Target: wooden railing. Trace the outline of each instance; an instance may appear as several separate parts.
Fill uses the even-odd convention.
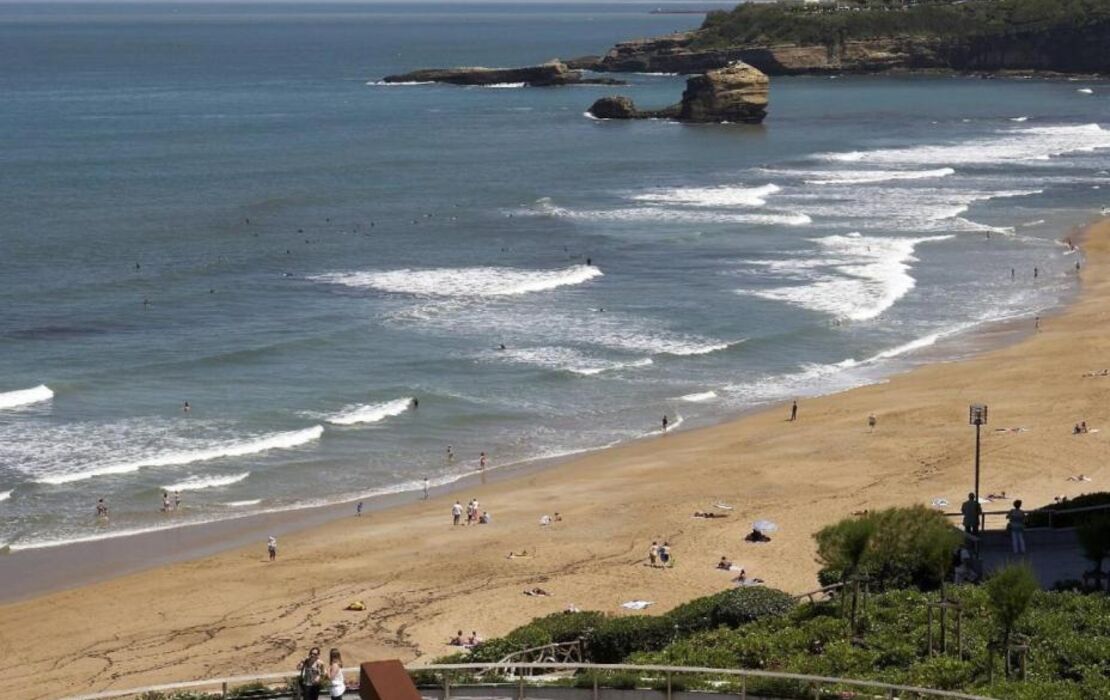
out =
[[[982,696],[873,681],[758,670],[652,665],[567,663],[517,663],[516,669],[534,671],[580,671],[593,673],[592,699],[597,700],[599,691],[597,674],[606,672],[637,673],[662,682],[666,700],[673,700],[674,681],[685,676],[696,675],[733,678],[739,685],[739,698],[747,699],[748,687],[753,681],[772,680],[795,682],[806,688],[805,695],[796,696],[817,699],[830,697],[829,692],[842,693],[844,688],[850,688],[864,697],[894,699],[910,697],[919,698],[949,698],[959,700],[990,700]],[[175,683],[124,690],[113,690],[72,697],[64,700],[104,700],[120,698],[135,698],[145,693],[215,690],[225,696],[238,685],[256,683],[275,684],[289,680],[291,673],[275,673],[250,676],[242,676]],[[450,700],[452,693],[467,685],[460,676],[476,677],[480,673],[498,668],[498,664],[436,664],[410,667],[409,672],[434,672],[440,675],[444,700]],[[515,693],[517,700],[525,700],[530,680],[533,687],[543,685],[534,681],[536,677],[520,674],[509,686]],[[590,688],[582,688],[583,693],[591,693]],[[480,680],[469,685],[482,685]]]

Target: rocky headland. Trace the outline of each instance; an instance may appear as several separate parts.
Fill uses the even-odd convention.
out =
[[[1015,73],[1032,74],[1110,74],[1110,14],[1110,1],[1098,0],[1102,13],[1058,6],[1054,14],[1045,9],[1053,4],[1028,0],[1015,0],[1008,5],[970,2],[915,7],[899,12],[871,9],[856,11],[814,11],[770,5],[741,5],[731,12],[712,12],[698,30],[618,43],[602,56],[583,57],[566,62],[574,68],[605,72],[704,73],[740,60],[771,76],[817,74],[863,74],[897,72]]]
[[[536,66],[505,68],[468,67],[422,69],[407,73],[387,76],[381,80],[386,83],[415,83],[430,82],[470,86],[521,84],[532,87],[544,87],[585,84],[622,85],[624,81],[608,78],[586,78],[580,70],[570,68],[562,61],[555,60]]]
[[[689,78],[680,103],[658,110],[638,110],[631,99],[623,96],[612,96],[599,99],[587,111],[598,119],[629,119],[662,118],[695,123],[727,122],[757,124],[762,122],[766,115],[768,102],[769,80],[766,74],[743,62],[736,63]]]

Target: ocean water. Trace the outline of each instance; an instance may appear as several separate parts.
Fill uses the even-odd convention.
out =
[[[1110,82],[857,77],[773,79],[770,114],[764,126],[600,122],[583,114],[596,97],[619,91],[650,107],[678,101],[682,76],[632,75],[626,88],[497,89],[375,84],[392,71],[444,65],[516,65],[603,51],[615,41],[694,26],[699,16],[647,14],[650,5],[276,4],[0,4],[0,544],[16,550],[328,502],[449,481],[476,469],[484,451],[492,468],[638,439],[657,431],[662,414],[687,428],[772,402],[873,382],[915,363],[917,351],[991,321],[1037,314],[1074,290],[1076,255],[1058,240],[1110,204]],[[181,491],[179,511],[159,513],[165,489]],[[111,523],[94,521],[98,497],[112,507]]]

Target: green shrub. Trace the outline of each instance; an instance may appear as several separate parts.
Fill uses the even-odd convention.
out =
[[[588,661],[596,663],[619,663],[632,653],[638,651],[655,651],[661,649],[675,637],[675,630],[669,619],[663,616],[626,616],[608,619],[592,630],[587,640],[585,653]]]
[[[716,609],[714,623],[733,628],[764,618],[784,615],[792,609],[796,603],[792,596],[776,589],[764,587],[744,587],[727,591],[722,594]]]
[[[1073,527],[1090,514],[1081,513],[1073,515],[1066,513],[1061,514],[1061,511],[1098,506],[1110,505],[1110,492],[1097,492],[1078,496],[1063,503],[1053,503],[1031,511],[1026,516],[1026,527],[1048,527],[1050,522],[1049,512],[1054,512],[1050,520],[1054,528]]]
[[[818,578],[824,582],[831,580],[835,571],[844,579],[857,571],[868,576],[877,589],[916,587],[924,591],[938,589],[951,565],[952,553],[962,540],[962,535],[939,512],[920,506],[904,508],[893,508],[843,520],[820,531],[815,535],[819,558],[829,570]]]

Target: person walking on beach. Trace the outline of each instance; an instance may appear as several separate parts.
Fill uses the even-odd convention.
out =
[[[982,510],[975,493],[968,493],[968,499],[961,506],[961,511],[963,518],[963,526],[966,533],[976,535],[979,533]]]
[[[169,497],[168,492],[163,492],[162,503],[162,512],[169,512],[170,508],[170,501]]]
[[[463,511],[463,509],[459,501],[456,501],[452,507],[453,525],[458,527]]]
[[[797,417],[798,409],[798,405],[796,399],[792,403],[791,411],[789,421],[792,422],[796,421]]]
[[[877,418],[873,413],[869,415],[868,420],[869,432],[873,432],[877,424]]]
[[[652,568],[656,568],[659,552],[659,547],[657,542],[653,541],[649,550],[649,564]]]
[[[479,465],[480,463],[480,469],[485,469],[487,464],[487,456],[484,451],[480,453]]]
[[[104,499],[100,498],[97,503],[96,508],[96,518],[101,519],[107,520],[109,516],[109,510],[107,505]]]
[[[1012,549],[1014,554],[1024,554],[1026,550],[1024,535],[1025,514],[1021,507],[1022,505],[1022,499],[1014,500],[1013,508],[1007,513],[1008,529],[1011,536]]]
[[[298,684],[301,691],[301,695],[304,700],[318,700],[320,691],[320,682],[324,672],[324,667],[320,657],[320,648],[313,647],[310,651],[308,656],[298,664]]]
[[[338,649],[332,648],[329,654],[329,665],[327,673],[329,681],[329,695],[332,700],[342,698],[346,691],[345,681],[343,673],[342,658]]]
[[[1035,330],[1039,330],[1040,324],[1040,317],[1036,315],[1035,320]]]
[[[452,445],[448,445],[446,449],[446,460],[448,463],[452,463],[454,459],[454,454]]]
[[[665,541],[659,548],[658,553],[659,562],[663,568],[668,568],[671,563],[671,555],[669,543]]]
[[[363,508],[363,501],[360,500],[357,504],[356,509],[356,517],[361,517],[362,512]]]
[[[662,427],[661,432],[666,434],[668,427],[668,418],[665,413],[662,417]]]
[[[429,495],[429,487],[430,485],[429,478],[425,476],[423,480],[423,499],[428,501]]]
[[[269,561],[272,562],[276,560],[277,552],[277,542],[276,537],[272,536],[268,536],[267,547]]]
[[[177,511],[180,507],[181,501],[180,491],[175,491],[173,495],[173,510]]]

